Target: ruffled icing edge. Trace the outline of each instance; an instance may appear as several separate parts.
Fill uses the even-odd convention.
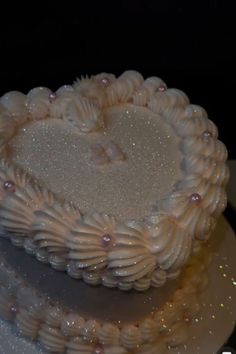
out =
[[[48,298],[32,288],[2,260],[0,264],[0,317],[14,323],[20,334],[31,340],[37,340],[48,352],[81,354],[85,353],[130,354],[153,354],[155,349],[159,353],[164,353],[168,347],[177,347],[185,342],[188,337],[189,326],[195,319],[200,309],[200,295],[206,287],[208,282],[207,269],[209,262],[210,256],[202,247],[186,265],[181,276],[178,287],[168,300],[159,308],[152,312],[138,323],[118,325],[83,317],[78,313],[71,313],[61,307],[52,305]]]
[[[0,210],[1,226],[15,246],[22,247],[41,262],[48,263],[57,270],[65,271],[74,278],[81,279],[92,285],[102,284],[108,287],[117,287],[122,290],[135,289],[142,292],[152,286],[162,286],[168,278],[177,277],[181,269],[193,251],[195,240],[204,241],[210,236],[218,217],[224,209],[227,203],[225,188],[230,173],[226,164],[227,151],[223,143],[217,140],[218,132],[213,122],[208,119],[206,111],[202,107],[190,104],[187,96],[180,90],[167,88],[166,84],[159,78],[153,76],[145,80],[139,72],[127,71],[117,78],[110,74],[104,73],[90,77],[82,78],[72,85],[63,86],[54,93],[46,87],[33,88],[27,95],[14,91],[4,94],[0,100],[0,176]],[[112,216],[95,213],[91,215],[82,215],[80,211],[71,204],[60,200],[45,187],[41,187],[38,182],[18,167],[11,163],[8,142],[20,126],[33,119],[47,119],[51,117],[68,121],[84,133],[99,129],[103,124],[102,113],[105,108],[122,103],[127,103],[144,107],[161,116],[164,122],[171,126],[179,138],[183,159],[181,166],[183,177],[174,187],[174,191],[158,202],[157,211],[143,221],[129,220],[121,224]],[[68,113],[68,107],[74,111]]]

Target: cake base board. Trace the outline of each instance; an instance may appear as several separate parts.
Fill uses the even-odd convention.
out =
[[[235,301],[236,295],[236,273],[235,275],[236,263],[235,255],[236,249],[236,245],[235,234],[223,216],[219,221],[215,232],[209,244],[210,251],[212,251],[212,261],[209,266],[209,286],[202,295],[202,307],[194,321],[190,326],[190,335],[188,340],[183,347],[168,349],[168,354],[189,354],[194,352],[196,354],[203,354],[216,353],[225,342],[232,332],[235,325],[236,313],[236,305]],[[17,335],[13,327],[5,321],[0,320],[0,350],[1,354],[15,354],[20,352],[26,354],[42,354],[46,353],[41,347]]]

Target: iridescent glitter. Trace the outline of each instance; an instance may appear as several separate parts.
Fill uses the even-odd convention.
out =
[[[182,176],[180,165],[182,157],[179,147],[180,140],[169,125],[162,120],[160,116],[151,113],[148,109],[127,104],[122,106],[108,108],[104,113],[105,128],[92,134],[82,134],[70,125],[60,120],[53,119],[35,122],[24,127],[12,141],[11,145],[13,152],[13,161],[22,166],[26,171],[42,180],[53,191],[69,202],[76,204],[83,213],[94,211],[107,214],[112,214],[120,220],[129,219],[140,219],[151,213],[158,200],[171,191],[173,186]],[[126,157],[125,161],[98,165],[91,162],[91,148],[92,144],[106,145],[110,140],[117,144]]]

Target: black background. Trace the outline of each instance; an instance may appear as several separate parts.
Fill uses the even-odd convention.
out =
[[[0,95],[10,90],[19,90],[26,93],[35,86],[47,86],[54,90],[65,83],[69,84],[82,75],[103,72],[112,72],[118,75],[128,69],[138,70],[145,76],[160,76],[170,87],[176,87],[186,92],[192,103],[202,105],[219,128],[220,138],[227,146],[230,158],[236,158],[236,135],[234,126],[236,105],[235,78],[235,23],[236,19],[232,1],[209,0],[205,1],[172,1],[168,0],[126,1],[113,1],[107,2],[86,0],[88,1],[34,2],[26,5],[10,3],[1,12],[0,28],[1,32],[0,59]],[[229,342],[233,347],[233,339]]]

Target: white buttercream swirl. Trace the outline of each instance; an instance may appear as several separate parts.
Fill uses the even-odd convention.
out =
[[[146,106],[150,98],[150,94],[147,88],[145,87],[141,87],[140,89],[134,92],[132,99],[132,103],[137,106]]]
[[[62,353],[64,353],[65,349],[66,339],[63,335],[59,329],[49,326],[46,324],[44,324],[39,331],[39,337],[38,339],[45,349],[51,352]]]
[[[225,146],[222,142],[211,137],[205,138],[207,137],[201,136],[192,136],[186,138],[182,140],[181,144],[181,148],[182,152],[186,155],[190,155],[194,154],[198,155],[202,155],[206,157],[209,157],[217,161],[225,161],[227,158],[227,151]]]
[[[132,221],[128,221],[123,224],[118,224],[114,232],[116,243],[115,245],[108,255],[109,263],[108,267],[111,269],[113,277],[119,277],[122,282],[132,282],[141,278],[151,273],[155,269],[156,263],[155,257],[150,252],[148,248],[148,240],[147,236],[149,231],[147,225],[141,222]]]
[[[177,189],[182,190],[186,197],[186,203],[191,205],[191,193],[196,193],[200,195],[202,199],[201,202],[201,207],[211,215],[216,217],[220,215],[225,208],[227,202],[227,198],[225,190],[217,185],[211,184],[208,180],[197,174],[189,174],[179,182],[176,186]],[[185,208],[188,208],[187,204]]]
[[[172,220],[183,229],[183,232],[187,232],[194,237],[198,239],[206,239],[214,227],[215,225],[215,219],[209,215],[209,213],[204,210],[199,203],[195,203],[191,201],[191,195],[185,195],[185,192],[175,192],[170,196],[160,201],[160,208],[166,212],[171,214],[176,218]]]
[[[102,281],[101,273],[99,272],[94,271],[94,272],[85,270],[85,271],[82,272],[82,277],[84,281],[88,284],[93,285],[95,286],[100,284]]]
[[[142,82],[142,87],[146,89],[151,95],[158,91],[159,89],[164,90],[168,89],[166,84],[161,78],[157,77],[150,77],[146,79],[145,79],[143,83]]]
[[[2,96],[0,99],[0,105],[2,105],[6,110],[11,117],[10,121],[11,120],[18,126],[26,122],[29,116],[29,114],[26,105],[26,97],[23,93],[16,91],[10,91]]]
[[[62,115],[62,119],[68,122],[73,125],[77,128],[82,132],[86,133],[94,131],[99,129],[104,125],[103,120],[100,109],[91,101],[86,98],[78,96],[74,96],[73,98],[69,100]]]
[[[156,258],[161,269],[168,270],[170,269],[172,271],[177,269],[184,265],[191,251],[192,242],[191,238],[189,234],[186,230],[179,227],[177,223],[174,222],[174,220],[165,215],[161,215],[152,221],[155,221],[150,230],[151,236],[149,246],[150,252],[155,255]],[[164,281],[163,276],[159,273],[160,277],[160,281]],[[152,280],[157,281],[156,285],[158,285],[158,278]],[[158,271],[156,275],[158,275]]]
[[[50,94],[52,94],[51,90],[45,87],[37,87],[31,90],[30,90],[28,94],[27,93],[26,105],[29,111],[30,117],[33,119],[43,119],[49,116],[51,102],[50,101]]]
[[[76,260],[78,268],[88,268],[89,270],[102,269],[106,267],[107,263],[107,248],[112,247],[114,242],[114,230],[116,222],[114,217],[104,214],[95,213],[91,215],[85,215],[83,219],[77,223],[74,229],[71,233],[68,239],[67,244],[69,251],[68,257],[72,260]],[[111,240],[110,245],[108,240],[107,244],[103,242],[103,237]]]
[[[97,341],[97,337],[101,327],[97,320],[89,320],[85,322],[85,323],[82,327],[81,325],[80,334],[85,341],[90,343],[95,342]]]
[[[185,171],[189,174],[193,174],[195,173],[200,175],[204,178],[209,179],[210,183],[218,185],[224,187],[227,183],[229,179],[229,168],[224,162],[220,161],[216,161],[210,157],[206,157],[201,155],[187,155],[184,159],[182,164]]]
[[[54,197],[52,193],[45,188],[33,183],[29,176],[19,168],[1,161],[0,168],[0,182],[11,181],[14,186],[14,191],[7,194],[0,203],[0,208],[1,224],[7,231],[16,233],[19,237],[23,237],[30,233],[33,222],[35,218],[34,211],[39,209],[45,202],[52,203]]]
[[[112,288],[116,287],[118,283],[118,280],[106,271],[102,276],[102,284],[107,287]]]
[[[56,248],[52,247],[52,250],[49,256],[48,260],[53,269],[55,269],[59,271],[65,271],[67,268],[67,262],[68,264],[67,257],[67,253],[65,252],[60,252],[60,247],[59,250],[56,246]]]
[[[212,134],[212,136],[216,136],[216,130],[213,130],[212,125],[209,120],[206,117],[202,116],[197,116],[197,117],[182,119],[174,124],[174,128],[176,132],[179,136],[184,137],[192,135],[200,135],[204,133],[204,132],[208,132]]]
[[[151,278],[151,285],[154,287],[160,287],[164,285],[167,279],[167,276],[166,271],[165,271],[161,269],[158,269],[154,271]]]
[[[73,87],[69,85],[65,85],[61,87],[53,94],[55,98],[49,102],[51,103],[49,107],[50,113],[49,113],[52,118],[62,119],[66,111],[67,107],[73,100],[75,96],[75,92]]]
[[[141,333],[142,341],[145,342],[153,342],[156,338],[158,331],[158,326],[157,321],[156,321],[152,318],[146,318],[140,323],[139,328]]]
[[[120,332],[117,326],[114,325],[109,323],[104,323],[101,327],[98,333],[98,337],[99,341],[102,345],[107,346],[117,344],[119,343],[119,338]]]
[[[66,354],[90,354],[94,351],[95,347],[91,344],[87,343],[80,337],[75,337],[71,339],[69,339],[66,343]]]
[[[108,106],[115,105],[122,102],[127,102],[131,100],[134,93],[136,91],[140,88],[142,81],[143,83],[143,78],[141,74],[135,71],[126,71],[114,81],[111,85],[107,87],[106,92],[106,101]]]
[[[40,210],[35,211],[35,220],[32,226],[33,236],[34,243],[35,243],[41,248],[46,248],[50,252],[56,251],[59,252],[67,251],[66,242],[70,232],[75,224],[77,220],[81,220],[81,215],[79,210],[72,205],[66,203],[62,204],[55,202],[50,205],[45,204]],[[59,263],[62,261],[58,258]],[[55,264],[57,259],[54,259]]]
[[[141,334],[139,328],[131,324],[129,325],[125,325],[122,329],[120,333],[120,339],[121,343],[125,348],[129,349],[133,349],[137,348],[138,345],[141,344]]]
[[[101,107],[106,106],[106,89],[116,80],[114,74],[102,73],[100,74],[89,77],[82,78],[77,80],[73,86],[76,92],[77,93],[82,96],[87,98],[101,108]]]
[[[23,246],[26,252],[27,253],[33,256],[34,255],[35,255],[37,248],[37,244],[35,243],[34,242],[32,239],[27,238],[26,240],[25,238],[24,244]]]
[[[81,279],[82,277],[82,270],[77,267],[76,262],[77,261],[69,261],[67,264],[67,271],[68,275],[72,277],[73,278],[77,279]]]
[[[144,277],[140,279],[138,279],[138,280],[134,282],[133,287],[135,290],[139,291],[143,291],[147,290],[150,286],[151,285],[151,281],[150,277]]]
[[[185,93],[180,90],[176,89],[167,89],[166,91],[162,92],[158,92],[153,95],[150,100],[148,104],[148,108],[149,108],[155,113],[161,114],[165,117],[175,109],[178,108],[184,108],[188,103],[189,105],[189,101]]]
[[[40,249],[38,247],[35,253],[36,259],[41,262],[46,264],[49,263],[49,254],[47,250],[45,249]]]
[[[49,306],[46,311],[45,321],[49,326],[56,327],[60,328],[61,326],[62,321],[65,316],[65,314],[63,310],[58,306]]]
[[[14,136],[15,132],[15,127],[14,125],[9,118],[9,116],[4,112],[3,114],[0,110],[0,146],[2,147]]]
[[[34,339],[38,336],[38,332],[40,328],[41,324],[39,320],[35,319],[26,309],[20,309],[16,316],[16,320],[15,321],[18,331],[25,336],[29,337],[30,339]]]

